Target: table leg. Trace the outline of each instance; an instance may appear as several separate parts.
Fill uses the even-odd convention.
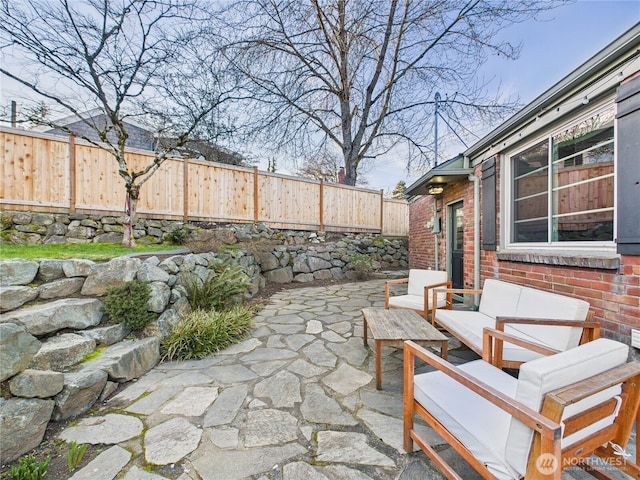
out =
[[[381,383],[382,383],[381,360],[381,352],[382,342],[378,340],[375,340],[375,360],[376,382],[376,389],[381,390],[382,388]]]
[[[363,342],[365,346],[366,346],[368,342],[367,335],[368,324],[367,323],[366,316],[365,318],[363,314]]]

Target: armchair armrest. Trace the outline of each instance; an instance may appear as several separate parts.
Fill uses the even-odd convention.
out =
[[[390,285],[395,284],[408,283],[409,278],[402,278],[400,279],[395,279],[389,280],[385,282],[385,308],[388,309],[389,307]]]
[[[419,405],[415,405],[414,396],[414,381],[415,357],[419,358],[457,382],[481,396],[519,420],[542,436],[542,442],[547,445],[551,443],[556,445],[559,453],[561,433],[561,427],[559,423],[553,421],[534,410],[517,401],[437,356],[411,341],[404,341],[404,411],[405,431],[409,431],[413,426],[413,414],[414,408],[425,409]],[[405,438],[405,450],[411,451],[410,438]]]
[[[483,335],[482,356],[483,360],[501,369],[503,368],[503,352],[504,342],[516,345],[525,348],[542,355],[552,355],[560,352],[558,350],[529,341],[509,334],[497,329],[486,327],[483,330]]]
[[[428,322],[429,310],[428,308],[429,304],[429,290],[435,289],[437,287],[446,287],[450,289],[452,285],[452,281],[448,280],[447,281],[434,284],[426,285],[424,288],[424,308],[423,313],[424,317]],[[437,293],[433,295],[433,300],[432,309],[437,307]]]

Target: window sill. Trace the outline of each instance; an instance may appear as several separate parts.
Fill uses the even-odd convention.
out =
[[[519,250],[517,251],[505,251],[497,252],[497,259],[500,261],[505,261],[542,264],[560,266],[565,266],[587,268],[617,270],[620,266],[620,256],[614,253],[592,253],[581,251],[554,251],[540,252],[540,250]]]

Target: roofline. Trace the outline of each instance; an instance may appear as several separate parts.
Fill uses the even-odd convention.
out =
[[[513,116],[501,124],[466,150],[463,155],[470,158],[475,156],[495,144],[498,138],[508,135],[512,131],[536,116],[542,109],[578,86],[597,71],[601,70],[614,60],[640,47],[640,21],[623,34],[553,86],[544,92]]]
[[[61,127],[66,126],[77,121],[85,122],[83,121],[88,120],[100,115],[106,115],[105,111],[98,107],[93,108],[93,109],[82,111],[79,115],[74,113],[52,120],[53,123]],[[135,120],[131,119],[127,116],[122,120],[126,123],[154,134],[154,130],[145,125]],[[58,127],[52,127],[49,125],[39,125],[30,129],[37,132],[45,132]]]

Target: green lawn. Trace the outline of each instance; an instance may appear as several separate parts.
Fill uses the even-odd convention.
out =
[[[127,254],[177,250],[184,248],[178,245],[164,244],[145,244],[139,245],[134,248],[126,248],[120,244],[108,243],[89,243],[85,244],[36,245],[12,245],[0,244],[0,259],[20,258],[34,260],[42,258],[53,258],[57,259],[80,258],[98,261],[106,260]]]

